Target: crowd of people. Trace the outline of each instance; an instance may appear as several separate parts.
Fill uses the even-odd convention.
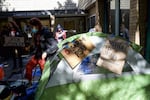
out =
[[[49,30],[48,28],[43,25],[40,19],[35,17],[36,18],[31,18],[27,24],[26,22],[26,27],[23,28],[25,29],[21,29],[16,22],[16,21],[13,20],[9,21],[4,25],[3,26],[0,31],[0,51],[1,49],[0,56],[0,63],[8,65],[8,59],[12,58],[13,64],[12,71],[18,70],[24,67],[23,66],[22,56],[25,50],[29,50],[30,52],[29,52],[32,56],[30,60],[28,62],[25,67],[25,78],[27,78],[30,82],[32,79],[32,69],[38,65],[36,64],[40,65],[40,67],[41,71],[42,71],[47,58],[55,53],[58,48],[57,49],[57,44],[60,40],[60,35],[58,39],[58,35],[58,31],[61,33],[63,31],[61,26],[61,30],[59,29],[56,30],[58,30],[56,33],[57,35]],[[23,37],[24,39],[25,46],[13,46],[15,45],[9,46],[5,45],[6,39],[4,38],[9,37],[13,38],[18,37]],[[27,41],[30,39],[32,41]],[[30,51],[30,50],[32,46],[32,50]],[[64,37],[61,39],[65,39]],[[30,35],[28,34],[29,32],[30,34]],[[60,24],[59,27],[60,28]]]
[[[66,38],[66,34],[63,30],[62,26],[58,25],[57,27],[57,31],[55,32],[51,32],[51,30],[47,27],[44,26],[39,18],[34,17],[29,20],[29,23],[26,23],[27,26],[22,30],[21,29],[15,21],[8,21],[3,27],[0,31],[0,75],[0,81],[5,81],[5,72],[7,71],[4,71],[3,66],[4,62],[6,62],[6,64],[9,64],[8,67],[11,67],[11,72],[7,72],[12,74],[9,77],[13,76],[13,72],[18,73],[18,72],[22,74],[23,78],[22,76],[23,79],[27,79],[31,87],[32,87],[33,69],[38,66],[40,67],[41,74],[43,72],[44,66],[47,60],[48,59],[52,58],[57,51],[58,49],[57,45],[60,41],[65,39]],[[25,48],[29,48],[25,46],[26,42],[29,44],[27,45],[32,45],[33,50],[30,52],[33,52],[28,54],[30,55],[28,59],[28,60],[24,66],[22,56]],[[20,45],[16,45],[18,41],[19,42],[20,42],[19,38],[23,38],[24,40],[24,46]],[[13,65],[12,65],[6,61],[10,60],[10,58],[13,63]],[[9,41],[10,43],[9,45],[8,40],[5,39],[8,38],[14,39]],[[15,91],[23,91],[25,91],[19,89]],[[22,92],[21,93],[19,92],[20,97],[21,99],[21,96]],[[27,98],[35,98],[31,96],[30,96]],[[6,96],[1,96],[0,98],[2,98]],[[17,96],[13,98],[15,98],[19,97],[19,96]],[[32,41],[27,41],[29,40],[31,40]],[[7,78],[6,81],[8,81]],[[7,95],[6,92],[5,95]],[[18,80],[17,78],[16,81]],[[25,96],[24,94],[23,97]],[[63,32],[63,36],[62,34]]]

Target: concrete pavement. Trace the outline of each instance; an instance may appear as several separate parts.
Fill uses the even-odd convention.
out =
[[[13,62],[12,58],[8,58],[5,62],[4,61],[1,63],[4,63],[4,66],[3,68],[5,73],[5,77],[4,77],[3,81],[14,81],[19,79],[23,79],[24,77],[24,72],[25,66],[30,57],[29,55],[23,55],[22,58],[23,65],[22,68],[17,67],[16,69],[13,69]]]

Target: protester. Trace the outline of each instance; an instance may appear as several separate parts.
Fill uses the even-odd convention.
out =
[[[19,46],[21,47],[13,46],[7,49],[11,50],[10,51],[13,58],[13,70],[18,70],[17,67],[22,68],[22,56],[21,58],[23,47]],[[9,21],[8,24],[8,36],[11,37],[23,37],[22,31],[21,31],[19,27],[15,21]],[[16,65],[18,65],[17,62],[18,60],[19,62],[19,66]]]
[[[43,71],[45,62],[47,57],[52,55],[56,52],[57,48],[57,42],[54,38],[53,33],[52,33],[46,28],[44,28],[40,20],[41,19],[35,18],[31,18],[29,22],[31,26],[31,30],[34,35],[33,36],[34,41],[32,42],[34,42],[34,46],[35,50],[34,54],[28,62],[26,66],[25,78],[27,78],[31,83],[32,79],[32,71],[39,63],[39,66],[41,70],[42,71]]]
[[[57,26],[57,27],[55,35],[55,39],[59,42],[60,42],[65,39],[66,39],[66,33],[63,29],[59,23]]]
[[[120,35],[122,37],[128,41],[129,41],[129,32],[127,28],[126,28],[124,24],[121,24]]]

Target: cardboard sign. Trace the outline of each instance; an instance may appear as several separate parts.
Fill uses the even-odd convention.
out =
[[[63,49],[61,53],[64,57],[65,59],[71,67],[71,68],[75,68],[75,66],[81,62],[83,58],[84,59],[94,48],[94,46],[89,38],[85,36],[83,36],[73,41],[66,44],[66,48]]]
[[[5,41],[4,46],[9,47],[24,47],[25,45],[24,41],[24,37],[5,37]]]
[[[97,64],[98,66],[103,67],[115,73],[120,74],[122,73],[123,67],[124,66],[127,54],[128,47],[129,47],[126,41],[116,38],[110,38],[112,39],[107,39],[105,44],[104,45],[101,49],[101,51],[99,59],[98,58]]]

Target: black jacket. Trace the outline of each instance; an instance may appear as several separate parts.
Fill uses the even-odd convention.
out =
[[[57,42],[54,38],[53,33],[50,32],[49,29],[45,28],[44,27],[41,31],[34,35],[35,49],[35,57],[36,59],[40,59],[42,55],[43,52],[45,52],[49,55],[55,53],[58,48],[57,46]]]

